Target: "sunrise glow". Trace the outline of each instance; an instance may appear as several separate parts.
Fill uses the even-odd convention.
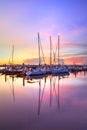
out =
[[[63,59],[65,64],[75,64],[73,63],[80,64],[87,64],[87,12],[87,1],[85,0],[24,0],[20,1],[14,0],[1,0],[0,3],[0,64],[8,64],[12,53],[12,45],[14,45],[14,63],[38,64],[38,57],[37,32],[41,33],[40,34],[40,37],[43,50],[46,61],[46,63],[49,63],[50,49],[50,45],[49,36],[52,36],[52,43],[54,51],[55,51],[56,46],[57,42],[57,36],[60,35],[60,59]]]

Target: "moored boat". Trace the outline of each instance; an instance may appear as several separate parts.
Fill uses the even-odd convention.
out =
[[[46,71],[40,68],[36,68],[38,69],[28,70],[26,73],[26,75],[31,76],[33,76],[38,75],[36,76],[41,75],[45,75],[46,73]]]

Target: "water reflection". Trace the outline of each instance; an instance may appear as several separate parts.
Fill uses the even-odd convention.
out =
[[[14,84],[14,77],[12,77],[12,89],[13,101],[15,101],[15,95]]]
[[[14,76],[12,76],[10,77],[11,79],[11,84],[10,82],[9,76],[8,78],[6,74],[5,76],[5,82],[8,82],[9,86],[11,89],[12,93],[13,101],[15,101],[15,96],[14,83]]]
[[[75,78],[79,76],[79,75],[82,76],[86,76],[87,75],[87,71],[82,71],[84,72],[73,72],[72,75],[74,75]]]
[[[87,128],[87,117],[86,113],[87,109],[87,81],[86,83],[87,78],[87,74],[86,72],[82,72],[76,74],[72,73],[69,75],[57,75],[42,77],[36,78],[38,77],[20,77],[4,75],[0,76],[1,85],[0,90],[0,98],[2,101],[0,100],[0,114],[1,112],[0,123],[1,121],[0,129],[4,129],[6,130],[10,129],[15,130],[15,129],[22,130],[26,129],[27,130],[46,130],[53,129],[58,130],[56,129],[63,130],[86,130]]]
[[[58,108],[58,110],[60,106],[59,97],[59,84],[60,76],[54,77],[50,76],[49,79],[50,77],[50,107],[52,107],[52,99],[54,95],[56,98],[56,100]],[[41,106],[43,101],[44,94],[46,85],[46,76],[44,79],[44,83],[42,87],[41,80],[41,78],[38,82],[39,86],[38,99],[38,115],[40,115]],[[57,91],[56,90],[56,81],[58,78],[58,82]],[[34,82],[33,81],[33,83],[34,83]]]
[[[60,76],[56,77],[52,78],[54,77],[50,77],[50,107],[52,107],[52,100],[53,96],[57,97],[56,98],[56,102],[57,100],[58,105],[57,105],[59,109],[60,104],[59,106],[59,84]],[[56,89],[56,81],[58,77],[58,81],[57,92]],[[53,81],[53,82],[52,83],[52,81]],[[53,95],[53,94],[54,94],[54,95]]]
[[[59,109],[60,108],[59,93],[59,80],[63,78],[68,78],[68,75],[64,75],[66,74],[60,76],[56,76],[42,77],[44,76],[36,77],[32,76],[31,78],[27,77],[27,79],[28,81],[26,82],[30,83],[34,83],[38,82],[39,86],[38,99],[38,115],[40,115],[40,112],[43,99],[45,88],[46,86],[47,88],[46,84],[46,80],[47,78],[50,79],[50,107],[52,107],[52,100],[54,96],[55,96],[58,108]],[[42,79],[45,79],[43,80],[44,82],[43,87],[41,83]],[[56,80],[58,80],[57,86],[56,84]]]
[[[41,79],[39,82],[39,92],[38,96],[39,94],[38,99],[38,116],[40,113],[40,111],[43,98],[45,88],[45,84],[44,82],[44,86],[42,90],[41,89]]]
[[[55,97],[57,104],[58,109],[60,108],[59,93],[59,86],[60,88],[59,83],[59,81],[64,78],[68,78],[69,76],[70,75],[63,74],[61,75],[52,75],[48,77],[47,76],[43,77],[45,76],[40,76],[36,77],[38,76],[34,76],[28,77],[30,76],[23,77],[25,76],[21,77],[17,77],[14,75],[10,75],[12,76],[5,75],[5,82],[6,82],[8,83],[10,88],[11,88],[12,93],[13,101],[15,101],[15,91],[14,87],[15,89],[14,83],[14,79],[21,79],[23,82],[22,86],[25,86],[25,88],[27,83],[32,84],[32,88],[33,87],[33,83],[38,83],[38,112],[37,112],[39,116],[40,114],[41,106],[43,101],[44,91],[45,91],[45,87],[47,87],[46,85],[46,81],[48,82],[49,80],[50,84],[50,91],[49,89],[50,95],[50,99],[49,103],[51,108],[52,106],[52,102],[54,97]],[[42,83],[43,81],[43,85]]]

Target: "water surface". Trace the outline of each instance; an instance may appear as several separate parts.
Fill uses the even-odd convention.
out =
[[[0,75],[0,130],[87,130],[87,73],[85,72],[81,72],[77,74],[71,74],[68,76],[51,76],[38,78],[28,79],[28,77],[21,78],[15,77],[10,76]]]

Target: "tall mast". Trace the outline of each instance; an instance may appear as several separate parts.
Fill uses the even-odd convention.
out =
[[[51,35],[50,38],[50,67],[52,64],[52,44]]]
[[[39,67],[41,64],[40,53],[40,40],[39,31],[38,33],[38,49],[39,61]]]
[[[60,45],[59,47],[59,42],[60,38],[58,34],[58,64],[60,64],[60,57],[59,53],[60,55],[59,49]]]
[[[14,58],[13,60],[14,56],[14,44],[12,47],[12,65],[14,62]]]

